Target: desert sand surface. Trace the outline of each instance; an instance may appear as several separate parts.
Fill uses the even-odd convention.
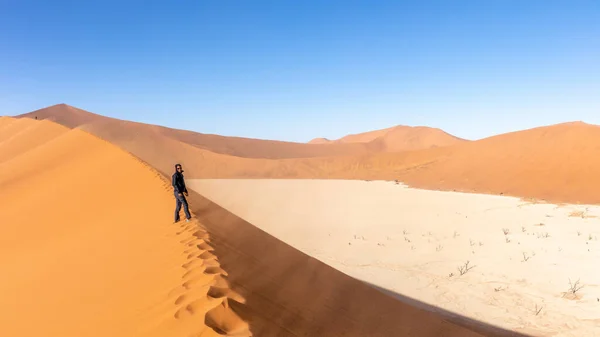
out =
[[[458,144],[467,141],[451,135],[437,128],[426,127],[422,126],[413,127],[409,126],[399,125],[393,127],[356,134],[351,134],[336,140],[329,140],[325,138],[315,138],[308,143],[317,144],[346,143],[364,143],[377,144],[381,151],[379,152],[395,152],[419,150],[437,147],[443,147]]]
[[[351,276],[373,285],[405,301],[415,300],[415,305],[437,311],[443,310],[497,326],[535,336],[596,336],[600,322],[600,274],[595,267],[600,257],[600,206],[540,203],[502,196],[421,190],[386,181],[300,180],[201,180],[190,181],[192,188],[233,213],[305,253]]]
[[[48,121],[2,118],[0,122],[0,264],[0,331],[3,336],[231,336],[250,336],[249,327],[229,305],[236,301],[242,306],[243,299],[230,290],[216,256],[210,252],[209,236],[198,222],[172,224],[173,198],[170,187],[158,173],[121,149],[80,130],[72,130]]]

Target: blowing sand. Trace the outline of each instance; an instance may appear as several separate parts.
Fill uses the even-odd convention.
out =
[[[79,130],[72,130],[47,121],[1,118],[0,123],[0,312],[0,331],[2,336],[220,336],[224,335],[249,336],[248,327],[229,306],[230,301],[244,301],[230,291],[217,258],[211,252],[208,235],[199,223],[172,224],[173,197],[168,184],[156,172],[117,147]]]
[[[349,275],[360,279],[406,300],[414,299],[468,317],[523,333],[539,336],[595,336],[600,322],[600,274],[595,266],[600,259],[600,206],[542,204],[510,197],[420,190],[384,181],[298,180],[195,180],[188,182],[192,188],[244,219],[298,249]]]

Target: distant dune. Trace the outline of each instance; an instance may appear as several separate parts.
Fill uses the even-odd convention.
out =
[[[466,140],[456,137],[436,128],[424,127],[413,127],[400,125],[394,127],[357,134],[348,135],[337,140],[330,140],[323,138],[317,138],[308,143],[335,144],[362,143],[371,144],[371,147],[380,149],[378,152],[394,152],[409,151],[425,149],[436,147],[443,147],[465,142]]]
[[[221,336],[225,333],[237,336],[250,336],[249,327],[230,306],[237,299],[241,308],[243,299],[230,290],[217,258],[210,251],[209,236],[197,223],[190,223],[190,229],[172,224],[173,198],[165,181],[156,172],[117,147],[79,130],[72,130],[48,121],[2,118],[0,122],[0,265],[0,327],[3,336]]]
[[[460,141],[454,145],[394,153],[385,153],[278,159],[243,158],[210,151],[177,138],[163,135],[160,127],[112,120],[105,124],[99,123],[81,127],[92,133],[118,145],[145,161],[165,174],[171,173],[173,163],[180,162],[187,166],[189,178],[303,178],[400,180],[414,187],[509,195],[522,197],[543,199],[556,202],[587,203],[600,204],[600,193],[595,192],[600,186],[600,144],[600,127],[579,122],[558,124],[503,134],[475,141]],[[240,143],[242,147],[251,148],[250,143]],[[278,152],[267,157],[284,156]]]
[[[326,138],[315,138],[308,142],[310,144],[324,144],[331,143],[332,141]]]
[[[360,155],[379,151],[376,146],[368,144],[308,144],[237,137],[229,137],[168,128],[160,126],[115,119],[99,115],[64,104],[59,104],[28,113],[16,116],[51,120],[70,128],[80,128],[112,142],[125,142],[139,138],[146,139],[150,137],[158,141],[179,142],[200,149],[222,154],[239,157],[275,159],[346,155]]]
[[[499,135],[476,141],[463,143],[448,147],[394,154],[380,154],[369,156],[332,158],[304,161],[302,171],[308,177],[321,178],[382,179],[403,181],[412,186],[431,189],[454,190],[483,193],[500,194],[562,202],[600,204],[600,175],[600,127],[579,122],[573,122],[541,127]],[[288,162],[280,162],[281,170],[296,166]],[[298,174],[294,172],[290,177]]]

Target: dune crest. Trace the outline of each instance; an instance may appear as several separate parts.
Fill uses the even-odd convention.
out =
[[[572,122],[540,127],[498,135],[475,141],[460,141],[453,145],[398,152],[375,153],[371,152],[318,156],[313,152],[311,158],[289,158],[299,153],[291,154],[284,158],[277,151],[266,154],[274,148],[261,147],[263,158],[247,158],[214,152],[185,138],[167,137],[161,133],[164,128],[129,122],[121,122],[108,118],[106,123],[94,123],[81,127],[87,131],[119,146],[153,166],[165,175],[172,171],[172,162],[180,162],[190,168],[190,178],[293,178],[399,180],[413,187],[423,188],[506,195],[560,202],[600,204],[600,195],[592,191],[600,188],[600,146],[600,127],[582,122]],[[353,143],[380,150],[387,145],[378,138],[368,143]],[[392,128],[383,130],[388,135],[394,133]],[[32,113],[23,115],[33,117]]]
[[[3,276],[0,280],[0,296],[4,304],[0,307],[0,324],[3,334],[9,336],[224,336],[251,336],[248,324],[234,308],[243,308],[244,298],[230,290],[226,275],[212,249],[211,237],[199,222],[172,224],[173,200],[168,182],[157,172],[117,147],[80,130],[72,130],[48,121],[2,118],[0,124],[0,267]]]
[[[316,138],[308,143],[336,143],[340,144],[344,143],[348,144],[353,143],[363,143],[370,144],[372,148],[377,148],[377,152],[395,152],[421,150],[436,147],[444,147],[466,142],[466,140],[456,137],[436,128],[420,126],[413,127],[409,126],[399,125],[393,127],[361,133],[348,135],[336,140],[330,140],[323,138]]]
[[[48,119],[70,128],[81,128],[97,136],[115,143],[127,141],[136,136],[145,137],[151,137],[158,140],[181,142],[199,149],[236,157],[273,159],[298,158],[345,155],[358,155],[370,153],[378,149],[368,144],[310,144],[236,137],[229,137],[211,134],[205,134],[191,131],[174,129],[161,126],[116,119],[96,114],[64,104],[59,104],[16,116],[17,118]]]

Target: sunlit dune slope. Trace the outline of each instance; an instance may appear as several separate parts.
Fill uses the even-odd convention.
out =
[[[368,144],[373,148],[378,148],[380,152],[396,152],[417,150],[454,145],[459,143],[466,142],[466,140],[456,137],[436,128],[426,127],[421,126],[417,127],[399,125],[394,127],[378,130],[355,134],[348,135],[337,140],[330,141],[324,138],[316,138],[309,143],[317,143],[336,144],[363,143]]]
[[[217,258],[210,251],[209,236],[199,223],[172,224],[174,198],[170,192],[170,187],[158,173],[117,147],[79,130],[72,130],[47,121],[1,118],[0,123],[0,297],[0,330],[2,336],[196,336],[249,335],[248,326],[229,305],[234,302],[242,309],[244,299],[230,291]]]
[[[372,153],[379,150],[378,144],[308,144],[278,141],[214,135],[174,129],[153,125],[139,123],[111,118],[93,113],[64,104],[59,104],[17,116],[42,119],[48,119],[70,128],[80,128],[100,137],[115,143],[125,142],[136,137],[152,138],[180,142],[203,150],[240,157],[277,159],[284,158],[297,158],[361,154]]]

